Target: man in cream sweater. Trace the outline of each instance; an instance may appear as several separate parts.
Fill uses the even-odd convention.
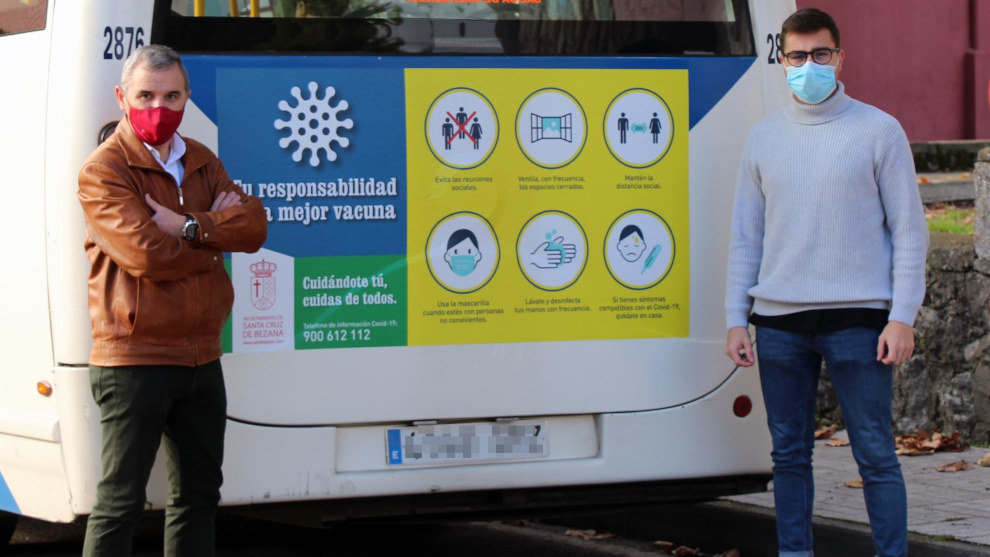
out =
[[[725,307],[728,332],[726,353],[738,366],[752,366],[757,358],[771,435],[778,542],[781,557],[812,556],[812,513],[814,490],[811,466],[818,378],[822,360],[826,362],[842,408],[853,451],[863,479],[866,504],[879,557],[907,556],[906,494],[891,430],[892,366],[904,363],[914,351],[913,323],[924,296],[928,235],[908,142],[899,122],[884,112],[848,97],[837,77],[844,59],[838,28],[830,16],[813,8],[794,12],[783,24],[781,62],[794,95],[788,106],[762,120],[749,134],[740,166],[735,194]],[[756,328],[756,351],[747,327],[751,322]]]

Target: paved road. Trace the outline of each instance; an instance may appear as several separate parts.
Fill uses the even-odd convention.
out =
[[[521,524],[494,522],[455,522],[345,526],[324,530],[316,530],[285,526],[225,515],[219,518],[218,557],[398,557],[425,554],[436,557],[529,557],[656,557],[663,554],[646,541],[626,539],[588,540],[566,533],[567,527],[542,524]],[[81,548],[82,527],[75,525],[54,528],[44,523],[23,521],[6,552],[0,551],[4,556],[59,557],[77,557]],[[147,520],[142,524],[136,537],[134,557],[161,556],[161,529],[157,520]]]
[[[498,522],[442,522],[415,524],[346,525],[322,530],[286,526],[223,514],[218,519],[218,557],[400,557],[425,553],[433,557],[626,557],[655,557],[668,555],[650,542],[663,540],[701,549],[707,556],[737,548],[743,557],[776,557],[772,510],[725,502],[693,505],[665,505],[543,520],[536,523]],[[0,547],[0,555],[23,557],[77,557],[81,546],[82,525],[52,527],[44,522],[23,521],[6,552]],[[870,557],[874,552],[867,526],[854,523],[816,517],[816,555],[823,557]],[[990,555],[988,548],[911,535],[911,557],[973,557]],[[143,522],[136,536],[134,557],[159,557],[162,537],[159,515]],[[565,533],[569,529],[592,529],[617,535],[614,539],[588,540]]]

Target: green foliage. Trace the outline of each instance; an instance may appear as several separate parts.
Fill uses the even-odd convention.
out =
[[[974,233],[973,209],[961,209],[949,206],[939,211],[929,214],[928,223],[929,230],[933,232],[941,232],[964,235],[970,235]]]

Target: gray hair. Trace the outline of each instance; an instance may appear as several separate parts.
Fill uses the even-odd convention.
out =
[[[177,64],[184,78],[186,91],[189,91],[189,78],[188,73],[180,58],[179,54],[169,47],[164,45],[151,44],[139,47],[125,60],[121,77],[121,87],[124,92],[128,91],[132,74],[135,67],[140,66],[146,66],[150,69],[156,71],[167,70]]]

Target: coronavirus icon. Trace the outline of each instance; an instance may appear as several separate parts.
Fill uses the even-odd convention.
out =
[[[323,99],[317,96],[319,85],[312,81],[308,85],[309,94],[308,98],[304,98],[299,87],[293,87],[290,92],[297,102],[294,108],[285,100],[281,100],[278,105],[279,109],[289,114],[289,120],[275,120],[274,127],[280,130],[289,129],[289,135],[279,140],[279,146],[284,149],[291,149],[294,142],[296,147],[292,155],[293,160],[297,162],[301,161],[305,151],[309,149],[309,164],[313,167],[318,167],[320,163],[319,151],[325,151],[326,160],[332,162],[337,159],[337,154],[333,149],[332,143],[336,142],[342,149],[349,146],[349,139],[340,135],[340,129],[351,129],[354,122],[350,119],[340,119],[339,114],[349,107],[347,100],[342,100],[335,106],[330,104],[336,92],[333,86],[326,87]]]

